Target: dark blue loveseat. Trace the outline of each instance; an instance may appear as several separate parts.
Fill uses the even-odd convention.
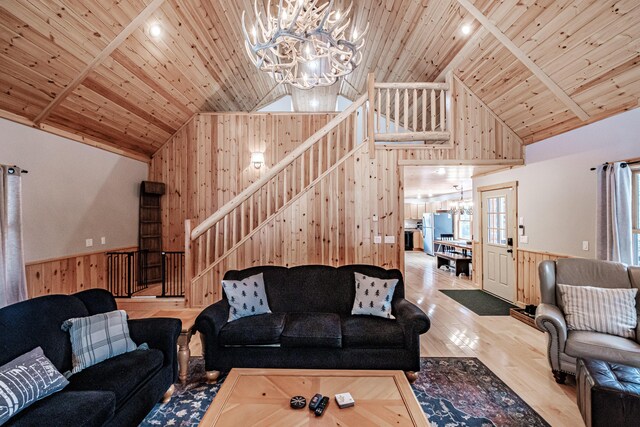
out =
[[[340,267],[308,265],[290,268],[274,266],[261,266],[226,272],[224,279],[238,281],[262,272],[271,314],[256,315],[229,322],[229,304],[224,294],[221,300],[205,309],[196,320],[195,327],[201,334],[207,377],[214,381],[220,373],[235,367],[326,369],[389,369],[405,371],[409,380],[416,380],[415,371],[420,371],[420,335],[428,331],[430,324],[428,316],[419,308],[405,299],[402,273],[396,269],[387,269],[370,265],[348,265]],[[354,272],[373,277],[398,280],[392,300],[392,313],[397,320],[390,320],[378,317],[351,314],[356,295]],[[305,336],[293,344],[282,338],[283,329],[293,324],[303,330]]]
[[[103,426],[137,426],[177,379],[177,339],[181,329],[181,323],[179,319],[151,318],[128,321],[130,334],[135,344],[147,343],[150,350],[137,350],[114,357],[90,367],[70,377],[69,384],[63,390],[36,402],[11,418],[4,426],[72,426],[76,427]],[[52,295],[35,298],[0,309],[0,366],[39,346],[43,349],[45,355],[62,374],[71,370],[71,345],[68,333],[61,330],[62,323],[68,318],[88,316],[117,309],[113,296],[105,290],[93,289],[70,295]]]

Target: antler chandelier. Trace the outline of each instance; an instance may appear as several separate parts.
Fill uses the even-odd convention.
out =
[[[451,206],[449,211],[452,215],[458,213],[461,215],[473,215],[473,202],[467,202],[463,201],[464,193],[462,185],[453,185],[454,188],[457,192],[459,187],[460,191],[460,199],[457,203],[456,201],[452,202]]]
[[[346,37],[352,20],[348,16],[352,7],[352,2],[344,12],[333,10],[333,0],[318,5],[319,0],[280,0],[275,17],[271,12],[271,0],[267,2],[265,20],[262,15],[255,0],[254,7],[256,22],[248,32],[245,20],[245,10],[242,15],[242,25],[247,53],[256,67],[271,74],[277,82],[290,84],[298,88],[307,89],[319,86],[329,86],[335,83],[339,77],[349,74],[358,66],[362,59],[361,49],[364,44],[363,37],[368,29],[368,24],[360,34],[355,27],[350,31],[351,38]]]

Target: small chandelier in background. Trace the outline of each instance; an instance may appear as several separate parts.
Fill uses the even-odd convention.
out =
[[[453,186],[456,191],[460,188],[460,200],[452,202],[451,206],[448,212],[453,215],[457,214],[464,215],[464,214],[469,215],[473,214],[473,202],[465,202],[463,199],[463,187],[458,185]]]
[[[301,89],[308,89],[318,86],[331,86],[341,77],[350,73],[360,64],[362,57],[360,50],[364,44],[364,36],[368,29],[368,24],[361,33],[355,28],[350,29],[351,20],[348,16],[352,7],[352,2],[344,12],[333,10],[334,0],[330,0],[318,5],[322,0],[280,0],[275,17],[271,12],[271,0],[267,2],[265,20],[259,11],[256,0],[254,6],[256,22],[248,32],[245,21],[245,10],[242,15],[242,25],[247,53],[257,68],[270,73],[278,83],[286,83]]]

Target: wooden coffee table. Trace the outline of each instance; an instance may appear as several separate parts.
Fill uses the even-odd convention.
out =
[[[326,370],[272,369],[232,369],[216,397],[200,423],[200,427],[249,425],[254,426],[317,426],[332,425],[349,426],[382,425],[405,426],[429,426],[428,422],[403,372],[399,371]],[[290,398],[297,395],[304,396],[308,402],[316,392],[331,398],[325,414],[318,418],[307,407],[299,410],[292,409],[289,404]],[[334,398],[335,394],[350,392],[355,401],[355,406],[343,409],[338,408]]]

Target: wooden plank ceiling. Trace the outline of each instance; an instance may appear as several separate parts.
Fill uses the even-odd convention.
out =
[[[86,142],[147,159],[197,111],[251,111],[292,92],[287,86],[277,86],[269,76],[254,69],[244,50],[240,23],[242,10],[252,11],[251,0],[5,0],[0,3],[0,115],[49,130],[58,129],[80,137]],[[432,81],[442,78],[443,71],[452,68],[464,83],[504,120],[524,141],[532,142],[637,106],[640,93],[640,3],[636,0],[420,0],[354,0],[354,20],[359,30],[370,24],[361,66],[325,95],[335,98],[337,93],[352,100],[366,90],[366,74],[373,71],[378,81]],[[148,29],[156,21],[165,29],[161,38],[150,38]],[[314,97],[293,93],[300,110]],[[586,113],[582,120],[568,104],[568,98]],[[473,17],[473,9],[487,19],[486,26]],[[464,37],[460,31],[463,25],[471,25],[472,33]],[[525,63],[528,56],[537,71]],[[343,8],[347,1],[336,1]],[[505,39],[514,45],[505,47]],[[332,105],[332,101],[315,105]]]

